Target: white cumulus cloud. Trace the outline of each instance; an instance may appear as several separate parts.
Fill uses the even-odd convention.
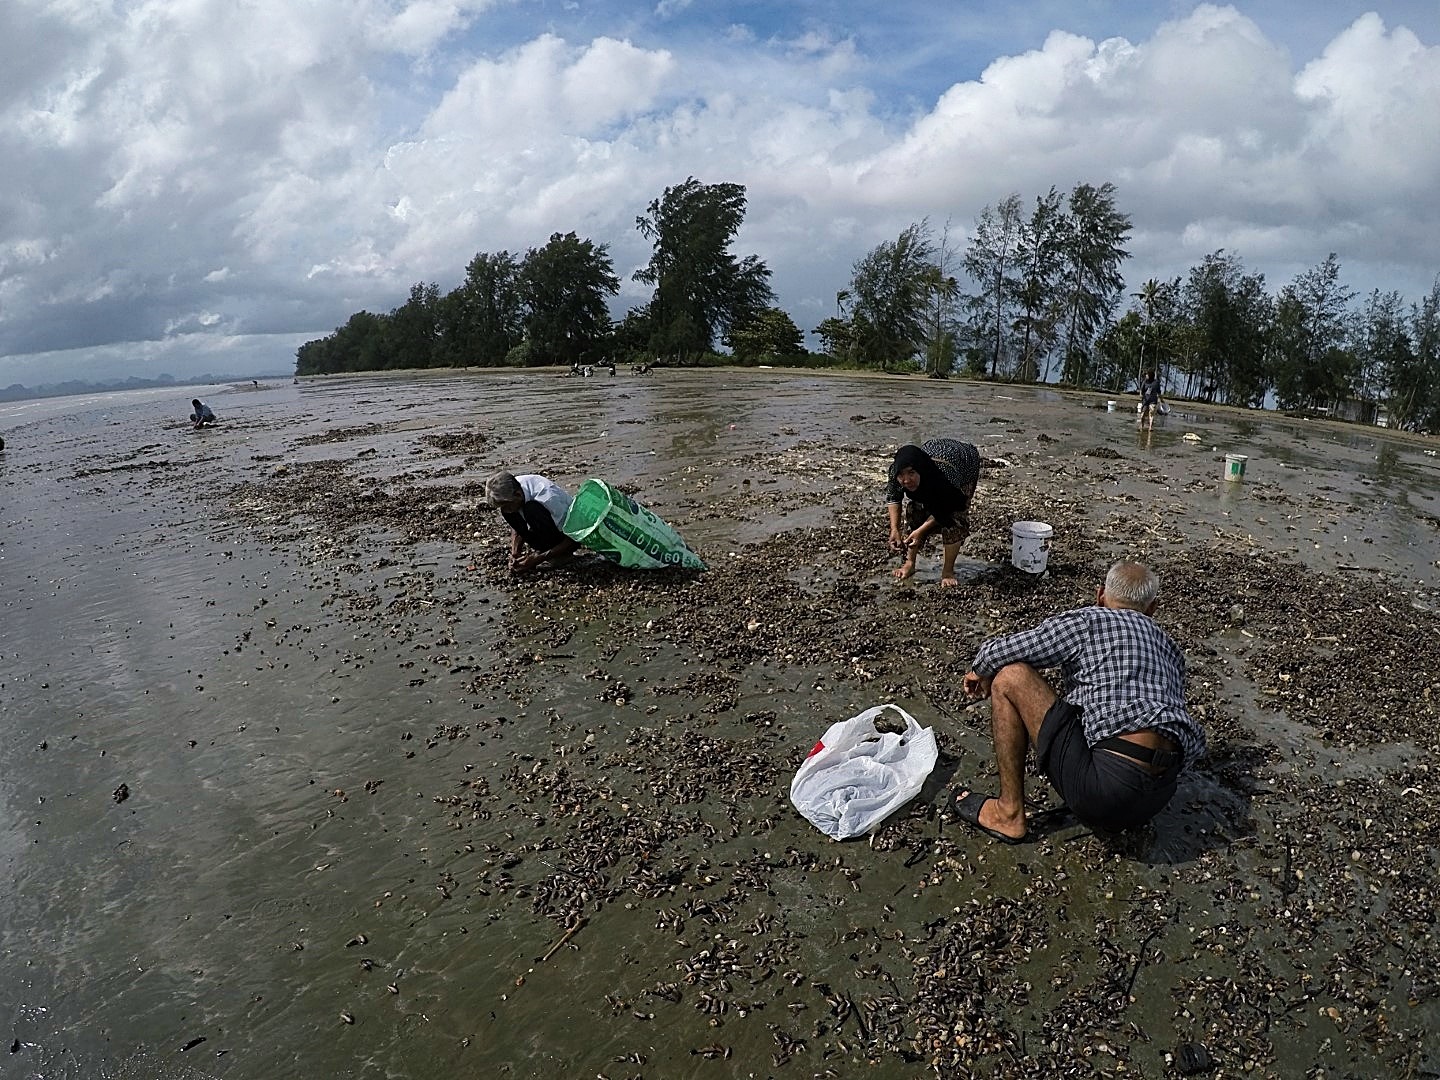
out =
[[[739,245],[767,260],[782,303],[807,327],[831,310],[857,256],[919,218],[951,223],[956,243],[986,203],[1111,180],[1136,227],[1127,277],[1174,276],[1223,246],[1278,284],[1336,250],[1353,285],[1396,287],[1417,298],[1440,268],[1440,29],[1358,9],[1303,56],[1245,7],[1201,4],[1166,21],[1058,24],[1033,29],[1042,7],[1017,4],[1007,25],[1023,46],[977,53],[979,19],[936,19],[930,6],[899,4],[877,17],[868,5],[841,1],[819,22],[794,9],[661,0],[657,7],[549,6],[494,0],[135,0],[122,4],[13,0],[0,7],[0,158],[7,164],[0,208],[0,357],[7,372],[69,356],[80,372],[133,357],[142,367],[181,355],[149,342],[224,340],[226,346],[189,351],[206,362],[274,353],[284,367],[297,341],[326,332],[357,309],[389,310],[421,279],[454,285],[474,252],[537,247],[558,230],[608,244],[623,276],[649,258],[633,221],[662,190],[689,177],[746,184],[750,207]],[[622,302],[634,303],[645,291],[627,280]]]

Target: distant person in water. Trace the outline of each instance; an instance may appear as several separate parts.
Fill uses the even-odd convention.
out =
[[[896,453],[890,467],[886,494],[890,550],[904,553],[904,560],[893,576],[904,579],[913,575],[919,553],[926,547],[933,532],[940,532],[943,549],[940,585],[945,588],[957,585],[954,568],[959,549],[970,533],[969,510],[978,483],[981,455],[973,445],[949,439],[932,439],[920,446],[904,445]]]
[[[1146,370],[1143,375],[1139,388],[1141,397],[1140,414],[1136,425],[1143,424],[1148,428],[1153,428],[1155,415],[1159,412],[1161,404],[1161,385],[1154,370]]]
[[[486,481],[485,494],[487,504],[499,510],[512,529],[510,567],[513,573],[524,574],[546,563],[558,563],[571,557],[580,544],[564,535],[561,528],[572,502],[570,494],[543,476],[528,474],[518,476],[502,471],[494,474]],[[527,546],[531,554],[524,554]]]
[[[195,430],[215,424],[217,419],[213,411],[198,399],[192,399],[192,405],[193,411],[189,418]]]

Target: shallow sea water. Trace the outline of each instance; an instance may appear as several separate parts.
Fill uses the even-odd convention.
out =
[[[753,738],[779,779],[762,794],[728,801],[721,784],[698,805],[703,820],[751,822],[750,834],[695,839],[684,864],[768,867],[764,898],[735,904],[749,918],[781,913],[795,968],[837,980],[868,962],[846,930],[915,932],[969,898],[931,881],[901,853],[827,843],[790,810],[785,784],[812,740],[828,723],[886,698],[887,674],[874,685],[783,655],[732,674],[735,709],[712,715],[704,679],[679,695],[653,690],[709,671],[707,659],[665,640],[631,643],[650,613],[635,606],[627,633],[488,572],[507,537],[493,514],[466,536],[402,544],[383,529],[334,535],[301,518],[257,525],[229,502],[236,485],[327,459],[380,486],[405,478],[436,484],[439,501],[498,467],[541,472],[571,487],[590,474],[616,481],[676,526],[713,566],[793,531],[801,556],[782,572],[816,597],[812,619],[844,618],[823,606],[837,581],[906,594],[936,587],[933,555],[910,585],[814,537],[837,515],[872,512],[882,546],[880,478],[893,447],[938,433],[967,439],[1005,462],[1053,459],[1039,474],[1081,503],[1096,543],[1221,544],[1238,560],[1282,552],[1321,572],[1343,567],[1422,587],[1436,566],[1437,462],[1420,443],[1352,429],[1275,423],[1179,406],[1150,434],[1083,397],[1022,388],[755,372],[660,372],[653,377],[561,378],[547,372],[344,378],[202,392],[223,422],[199,433],[184,422],[191,389],[0,405],[0,805],[0,1037],[0,1075],[25,1077],[536,1076],[876,1075],[871,1064],[821,1039],[777,1065],[775,1026],[798,1031],[802,990],[773,981],[750,988],[749,1024],[730,1008],[708,1032],[689,983],[683,1009],[645,995],[680,976],[679,959],[742,934],[732,922],[696,917],[658,946],[656,926],[685,896],[606,903],[570,938],[532,904],[539,877],[567,872],[566,836],[516,777],[594,748],[616,763],[635,728]],[[1202,776],[1190,781],[1131,879],[1163,893],[1170,869],[1225,845],[1220,826],[1255,812],[1243,795]],[[990,774],[983,730],[930,704],[911,679],[906,707],[943,727],[949,769]],[[992,891],[1023,890],[1076,835],[1016,858],[979,846],[971,863]],[[1132,1058],[1132,1075],[1165,1075],[1161,1052],[1180,1040],[1170,999],[1140,992],[1132,1014],[1139,1028],[1165,1032]],[[971,582],[1005,573],[1003,521],[967,548],[961,575]],[[444,801],[483,779],[500,797],[492,816],[460,821]],[[523,852],[529,887],[498,889],[486,846]],[[437,452],[423,436],[476,431],[492,440],[480,454]],[[1322,1036],[1296,1032],[1275,1074],[1319,1060]],[[1102,891],[1067,905],[1076,924],[1115,916]],[[1059,935],[1028,958],[1037,987],[1064,957]],[[524,678],[466,688],[469,675],[498,670],[524,652]],[[786,864],[786,851],[814,852],[865,877]],[[1220,480],[1225,452],[1250,455],[1243,485]],[[1135,522],[1163,497],[1182,507],[1139,535]],[[618,670],[633,686],[623,706],[596,697]],[[956,636],[957,676],[982,634]],[[624,768],[590,765],[597,789]],[[1303,743],[1277,719],[1271,738]],[[306,438],[366,428],[328,443]]]

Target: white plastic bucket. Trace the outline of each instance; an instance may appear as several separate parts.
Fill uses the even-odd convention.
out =
[[[1018,521],[1012,524],[1012,565],[1026,573],[1039,574],[1046,570],[1053,529],[1048,523],[1035,521]]]
[[[1114,412],[1117,404],[1116,400],[1110,399],[1112,400],[1107,400],[1107,412]]]
[[[1246,455],[1226,453],[1223,478],[1228,481],[1240,481],[1244,479],[1246,464],[1248,459]]]

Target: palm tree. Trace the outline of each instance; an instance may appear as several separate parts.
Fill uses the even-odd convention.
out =
[[[1137,385],[1141,380],[1146,369],[1145,360],[1145,347],[1151,335],[1156,305],[1164,290],[1162,283],[1152,278],[1143,283],[1139,291],[1131,295],[1141,301],[1145,312],[1144,331],[1142,335],[1139,362],[1139,368],[1137,372]]]
[[[955,276],[946,277],[940,266],[932,264],[921,272],[921,286],[930,296],[934,303],[932,317],[930,352],[934,360],[934,370],[929,373],[934,377],[942,377],[940,367],[945,351],[945,312],[959,295],[959,284]]]

